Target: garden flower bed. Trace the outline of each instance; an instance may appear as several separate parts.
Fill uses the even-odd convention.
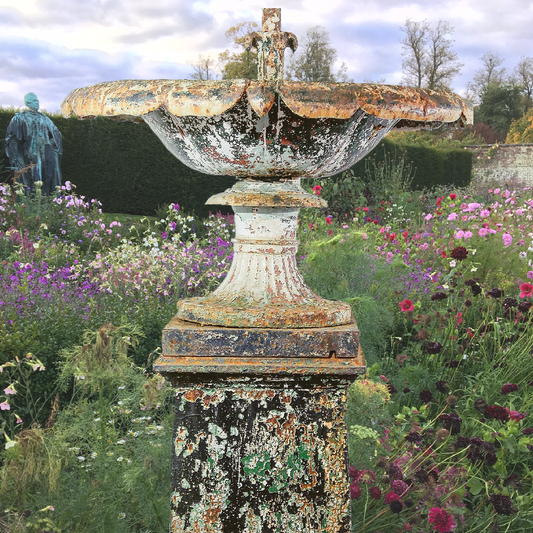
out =
[[[531,190],[510,191],[495,189],[483,198],[468,191],[413,193],[405,189],[394,197],[354,197],[354,218],[303,212],[300,221],[300,267],[308,283],[322,296],[350,301],[359,327],[369,373],[351,386],[348,394],[353,531],[366,533],[398,531],[437,532],[528,531],[533,525],[532,489],[533,393],[533,202]],[[0,531],[160,531],[168,528],[169,513],[172,392],[150,368],[160,344],[161,330],[174,313],[178,298],[209,293],[224,277],[231,261],[232,217],[217,215],[203,221],[182,214],[177,204],[170,205],[164,217],[132,223],[105,222],[97,202],[77,196],[68,182],[54,199],[0,187],[0,434],[3,443],[0,461]],[[327,184],[313,187],[315,194],[323,194]]]

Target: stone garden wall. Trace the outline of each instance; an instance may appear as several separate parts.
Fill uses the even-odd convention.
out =
[[[468,146],[464,148],[473,153],[473,172],[474,180],[479,182],[483,181],[496,182],[502,185],[514,186],[519,185],[533,186],[533,144],[497,144],[493,145]]]

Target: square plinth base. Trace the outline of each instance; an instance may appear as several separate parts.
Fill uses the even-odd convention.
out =
[[[244,378],[226,377],[216,379],[202,379],[176,385],[176,411],[173,450],[171,513],[171,532],[176,533],[350,533],[349,487],[347,465],[347,432],[345,424],[346,389],[352,379],[297,377],[284,378],[262,377]]]
[[[350,505],[347,455],[346,390],[355,377],[366,370],[358,341],[356,324],[316,330],[257,330],[201,326],[174,320],[165,329],[162,355],[153,367],[173,383],[176,390],[176,407],[172,464],[171,529],[174,533],[350,533]],[[306,356],[306,345],[313,355]]]

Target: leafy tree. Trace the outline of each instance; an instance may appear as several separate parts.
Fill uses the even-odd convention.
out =
[[[337,57],[337,51],[331,44],[331,40],[328,31],[324,28],[320,26],[316,26],[308,30],[298,52],[294,54],[286,70],[287,79],[294,79],[300,81],[323,82],[331,82],[340,81],[345,82],[350,81],[346,74],[347,68],[346,64],[342,63],[341,67],[336,75],[333,71],[333,67]]]
[[[475,71],[474,76],[472,81],[467,83],[467,89],[472,100],[479,102],[482,96],[490,84],[499,85],[508,81],[507,73],[506,69],[502,65],[504,61],[497,53],[488,52],[480,58],[483,64],[481,68]]]
[[[527,114],[528,110],[532,107],[533,83],[533,58],[529,57],[522,57],[520,61],[514,69],[514,73],[516,77],[516,81],[521,85],[523,94],[523,113]]]
[[[447,37],[455,30],[448,21],[440,20],[434,28],[426,21],[418,22],[407,19],[405,26],[400,28],[405,33],[405,37],[401,42],[403,47],[402,60],[403,77],[402,82],[409,86],[422,87],[430,89],[438,89],[449,90],[451,82],[455,76],[459,74],[463,64],[458,61],[458,57],[452,48],[453,41]]]
[[[190,63],[193,68],[193,73],[189,74],[191,78],[197,80],[208,80],[216,78],[215,67],[215,60],[205,55],[199,54],[198,58],[194,63]]]
[[[506,143],[533,143],[533,108],[528,113],[519,119],[512,122],[511,126],[506,138]]]
[[[228,49],[219,54],[219,62],[222,66],[222,79],[257,79],[258,74],[257,59],[257,51],[246,50],[247,39],[249,34],[255,31],[259,28],[258,24],[254,22],[243,22],[231,27],[225,34],[228,40],[233,42],[233,47],[242,51],[231,53]]]
[[[491,83],[486,87],[481,96],[481,104],[475,108],[475,113],[474,117],[476,122],[482,122],[491,126],[495,129],[500,138],[498,140],[504,140],[510,128],[512,121],[521,117],[521,90],[520,86],[508,83],[503,84]]]

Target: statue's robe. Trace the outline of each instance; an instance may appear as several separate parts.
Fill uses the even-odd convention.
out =
[[[12,167],[16,170],[20,170],[34,163],[34,167],[24,173],[19,179],[25,186],[33,188],[35,181],[43,181],[42,192],[46,194],[52,194],[57,186],[61,186],[62,178],[61,173],[62,139],[61,133],[49,118],[38,111],[27,110],[18,113],[14,116],[8,126],[6,133],[5,148]]]

